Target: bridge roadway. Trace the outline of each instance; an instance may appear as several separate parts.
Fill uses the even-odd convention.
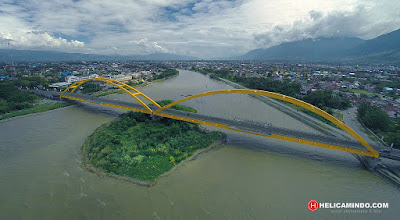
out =
[[[234,129],[238,129],[261,134],[268,135],[272,133],[280,135],[289,136],[296,138],[306,139],[312,141],[320,142],[357,149],[365,150],[365,147],[358,142],[345,139],[341,135],[333,136],[313,134],[295,130],[281,128],[270,125],[263,124],[250,121],[246,121],[232,120],[193,113],[184,112],[172,109],[166,109],[161,112],[168,114],[190,118],[226,125]],[[68,96],[84,99],[96,104],[106,103],[140,109],[144,110],[143,106],[136,103],[120,102],[122,101],[113,100],[109,98],[103,98],[84,95],[76,93],[68,93]],[[381,157],[400,161],[400,150],[396,149],[391,149],[387,147],[370,143],[373,148],[378,151]],[[29,90],[29,91],[41,96],[52,99],[60,99],[61,92],[37,90]],[[158,107],[150,106],[154,110],[158,109]]]
[[[313,141],[356,149],[365,150],[365,147],[355,140],[348,140],[340,136],[329,136],[321,133],[321,135],[295,130],[277,127],[269,124],[258,123],[253,121],[239,120],[235,120],[204,115],[176,110],[168,108],[162,111],[164,114],[183,117],[197,120],[206,121],[218,124],[226,125],[233,130],[237,129],[269,136],[274,134]],[[63,95],[84,100],[91,103],[98,104],[107,103],[113,105],[145,110],[142,105],[135,103],[131,103],[100,97],[91,96],[75,93],[69,93]],[[149,106],[153,111],[159,108],[155,106]]]

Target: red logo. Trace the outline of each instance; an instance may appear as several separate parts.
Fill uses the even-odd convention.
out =
[[[319,207],[319,203],[315,200],[310,200],[307,205],[308,209],[313,212],[317,210]]]

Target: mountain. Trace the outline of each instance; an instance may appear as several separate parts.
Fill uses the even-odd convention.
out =
[[[330,62],[359,63],[386,64],[393,64],[400,65],[400,28],[399,30],[386,34],[370,40],[364,40],[357,38],[333,38],[309,39],[293,42],[285,43],[266,49],[259,49],[253,50],[237,58],[243,60],[260,60],[281,61]]]
[[[389,64],[400,64],[400,29],[367,41],[364,43],[346,52],[343,56],[352,58],[356,60],[367,61],[376,63]]]
[[[300,41],[285,43],[266,49],[259,49],[253,50],[242,56],[240,59],[259,60],[271,60],[294,61],[319,61],[328,60],[333,57],[337,57],[350,49],[354,48],[364,43],[364,40],[357,38],[321,38],[319,39],[308,39]]]
[[[27,50],[12,50],[0,49],[0,62],[9,63],[11,60],[10,55],[10,51],[14,62],[42,62],[65,61],[95,61],[118,60],[144,60],[142,61],[151,60],[195,60],[199,58],[187,56],[173,54],[161,53],[155,53],[147,55],[129,55],[125,56],[119,55],[100,55],[90,54],[74,53],[70,53],[51,51]]]
[[[198,60],[199,58],[194,57],[190,56],[180,55],[164,53],[152,53],[154,54],[144,55],[125,56],[121,56],[121,57],[125,57],[125,59],[138,60]]]

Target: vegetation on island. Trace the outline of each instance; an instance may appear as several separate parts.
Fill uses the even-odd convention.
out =
[[[142,113],[132,112],[128,112],[108,125],[104,125],[97,129],[92,135],[88,137],[85,143],[82,147],[82,153],[88,162],[100,170],[109,173],[141,180],[148,181],[154,180],[162,174],[168,171],[180,162],[191,156],[196,150],[208,147],[210,144],[222,137],[222,133],[218,132],[214,132],[206,133],[200,129],[198,125],[186,122],[165,118],[158,120],[152,120],[150,116]]]
[[[197,110],[191,107],[186,106],[182,105],[175,105],[171,107],[173,109],[183,111],[195,113],[197,113]],[[173,101],[171,100],[163,100],[161,101],[157,101],[158,104],[162,107],[171,103],[173,103]]]
[[[375,133],[382,137],[383,136],[386,143],[390,145],[393,143],[395,148],[400,148],[400,117],[395,120],[390,119],[386,112],[377,106],[364,103],[358,108],[358,114],[357,116],[360,122],[364,124],[368,128],[372,130]]]

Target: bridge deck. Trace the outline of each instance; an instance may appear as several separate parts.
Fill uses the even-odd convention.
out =
[[[176,116],[215,123],[225,125],[232,130],[242,130],[269,136],[273,134],[309,140],[312,141],[335,145],[354,149],[363,150],[366,148],[355,140],[347,140],[342,137],[344,136],[329,136],[321,133],[321,135],[294,130],[277,127],[269,124],[262,124],[251,121],[239,120],[234,120],[210,116],[170,109],[166,109],[162,111],[163,114]],[[107,103],[112,105],[138,109],[145,111],[145,109],[140,104],[114,100],[107,98],[97,97],[84,95],[76,93],[70,93],[66,96],[73,98],[81,99],[94,104],[102,104]],[[159,108],[155,106],[149,106],[153,111]]]
[[[169,109],[161,111],[168,116],[191,118],[194,120],[208,121],[214,123],[226,125],[228,129],[234,130],[237,129],[267,136],[274,134],[293,137],[294,138],[306,139],[312,141],[320,142],[354,149],[365,150],[365,147],[360,144],[360,143],[353,140],[344,139],[340,134],[336,136],[320,135],[308,133],[300,131],[281,128],[267,124],[263,124],[250,121],[245,121],[233,120],[215,117]],[[134,103],[123,102],[116,100],[112,100],[109,98],[103,98],[84,95],[76,93],[68,93],[67,95],[74,99],[82,99],[81,101],[90,102],[96,104],[102,104],[107,103],[118,106],[137,109],[142,111],[146,111],[141,105]],[[372,147],[380,153],[380,157],[396,160],[400,160],[400,150],[396,149],[389,149],[384,146],[373,144]],[[29,90],[39,95],[44,96],[48,98],[59,99],[61,92],[36,90]],[[153,111],[159,107],[151,106]]]

